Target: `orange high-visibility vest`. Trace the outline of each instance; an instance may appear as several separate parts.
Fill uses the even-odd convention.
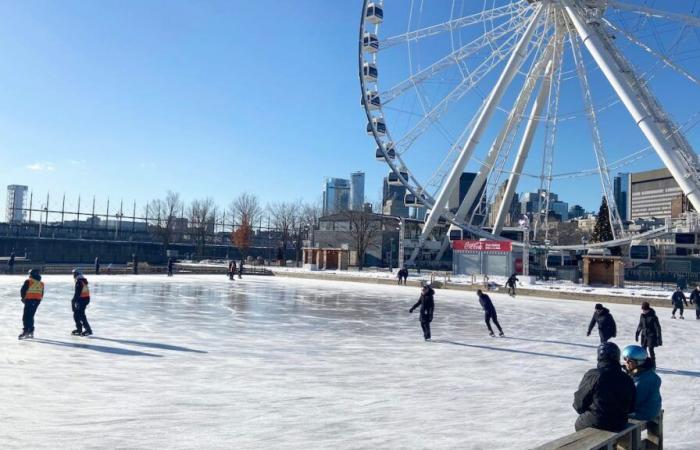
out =
[[[26,300],[39,300],[39,301],[43,299],[44,289],[44,283],[40,281],[36,280],[32,278],[28,278],[29,285],[24,298]]]
[[[89,299],[90,295],[87,280],[83,279],[82,288],[79,298],[84,299]]]

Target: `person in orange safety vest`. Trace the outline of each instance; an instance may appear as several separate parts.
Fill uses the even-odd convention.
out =
[[[90,301],[90,296],[88,282],[80,270],[74,269],[72,272],[75,283],[74,295],[71,302],[72,306],[74,320],[76,325],[76,329],[72,331],[71,335],[78,336],[87,336],[92,335],[92,330],[88,322],[85,311]]]
[[[44,284],[41,279],[38,269],[30,269],[28,278],[24,283],[20,292],[22,301],[24,305],[23,318],[23,331],[18,337],[20,340],[29,338],[33,338],[34,328],[34,316],[44,294]]]

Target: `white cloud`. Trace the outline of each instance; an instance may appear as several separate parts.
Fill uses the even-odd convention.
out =
[[[69,160],[69,163],[72,165],[83,165],[87,162],[84,160]]]
[[[25,166],[26,169],[31,171],[40,172],[51,172],[55,170],[55,167],[53,163],[49,162],[38,162]]]

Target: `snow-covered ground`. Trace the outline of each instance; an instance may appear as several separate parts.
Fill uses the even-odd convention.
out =
[[[584,336],[593,308],[592,303],[492,295],[508,338],[489,338],[474,293],[437,290],[433,342],[423,342],[417,316],[407,312],[418,297],[418,288],[267,277],[249,277],[231,282],[222,275],[142,276],[90,276],[93,298],[87,313],[96,335],[89,339],[69,336],[73,326],[69,302],[72,287],[70,276],[46,276],[47,294],[37,313],[35,341],[16,341],[22,323],[18,292],[23,276],[0,277],[0,448],[48,448],[431,448],[526,449],[573,431],[572,396],[584,371],[594,366],[597,338]],[[700,449],[700,352],[700,323],[688,309],[686,321],[670,320],[667,309],[659,310],[665,343],[658,353],[664,403],[666,444],[669,449]],[[609,305],[618,323],[618,345],[632,344],[639,311],[632,305]]]

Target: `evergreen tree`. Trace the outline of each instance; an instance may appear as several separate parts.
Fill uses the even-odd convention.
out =
[[[591,242],[593,243],[609,241],[613,239],[613,235],[609,215],[609,211],[606,197],[603,196],[597,217],[597,219],[591,238]]]

